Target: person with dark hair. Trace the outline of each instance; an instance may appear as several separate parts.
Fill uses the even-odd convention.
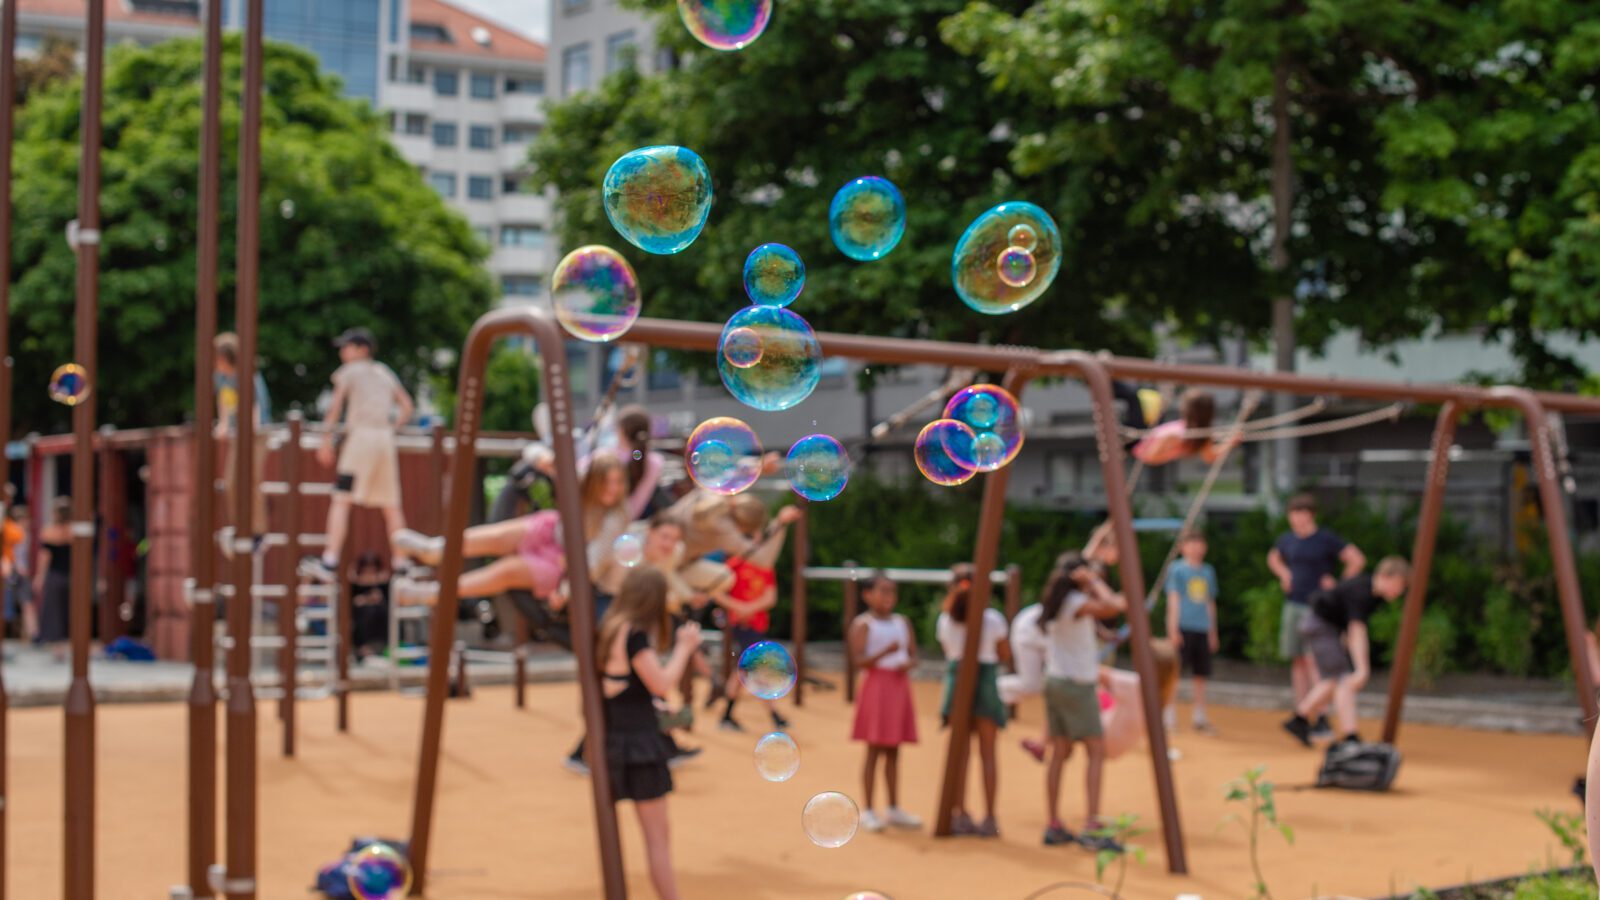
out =
[[[1304,701],[1318,675],[1310,654],[1302,640],[1302,626],[1312,592],[1333,588],[1337,582],[1334,574],[1342,567],[1342,579],[1349,579],[1360,573],[1366,564],[1366,558],[1359,548],[1317,523],[1315,497],[1305,492],[1290,498],[1287,507],[1289,531],[1280,536],[1267,557],[1267,565],[1279,581],[1285,596],[1280,625],[1279,655],[1291,662],[1291,679],[1296,707]],[[1326,717],[1319,717],[1312,727],[1312,737],[1323,739],[1333,737]]]
[[[1208,464],[1214,462],[1227,446],[1226,442],[1213,441],[1208,432],[1212,427],[1215,414],[1215,400],[1210,391],[1190,387],[1179,400],[1179,417],[1150,429],[1134,446],[1132,452],[1135,458],[1147,465],[1155,466],[1164,465],[1186,457],[1198,456]]]
[[[1358,741],[1356,697],[1370,675],[1369,617],[1381,606],[1403,595],[1410,576],[1409,562],[1395,555],[1382,559],[1371,574],[1358,574],[1310,595],[1308,613],[1301,623],[1301,640],[1314,660],[1318,679],[1283,727],[1304,745],[1311,746],[1312,719],[1331,703],[1334,709],[1341,741]]]
[[[896,613],[897,587],[884,571],[878,569],[862,582],[862,597],[868,609],[849,624],[846,647],[856,667],[865,672],[857,699],[851,739],[867,744],[863,781],[864,788],[861,826],[868,831],[881,831],[888,825],[910,829],[920,828],[923,820],[899,807],[899,746],[917,742],[914,702],[908,673],[916,665],[917,651],[914,631],[906,616]],[[874,804],[876,772],[880,759],[883,763],[889,805],[886,814],[879,816]]]
[[[351,586],[352,643],[358,658],[374,652],[382,652],[388,641],[390,571],[380,554],[368,551],[361,554],[349,568],[348,578]]]
[[[624,465],[628,484],[627,509],[631,520],[647,518],[657,510],[657,497],[665,460],[660,453],[650,448],[654,421],[647,409],[638,405],[628,405],[619,410],[616,419],[616,439],[614,443],[596,450],[578,461],[580,477],[595,458],[613,457]],[[554,472],[554,455],[547,445],[534,444],[525,451],[524,458],[540,471],[548,475]]]
[[[978,675],[972,706],[973,736],[977,740],[982,769],[987,818],[976,824],[966,810],[965,797],[966,771],[960,772],[961,784],[951,826],[953,834],[997,837],[999,833],[995,813],[998,785],[997,743],[998,732],[1007,722],[1007,708],[1001,699],[998,686],[999,666],[1012,666],[1012,657],[1007,636],[1008,624],[1003,614],[991,606],[983,610],[977,657]],[[948,724],[958,670],[966,648],[966,623],[973,582],[973,569],[969,563],[959,563],[951,568],[951,578],[936,626],[936,635],[945,653],[947,663],[940,717]]]
[[[1048,824],[1042,841],[1049,846],[1076,842],[1092,850],[1121,850],[1116,841],[1092,833],[1103,826],[1099,816],[1105,750],[1097,689],[1100,675],[1095,621],[1124,614],[1127,604],[1102,579],[1080,553],[1068,552],[1059,558],[1045,586],[1036,625],[1048,640],[1044,691],[1051,753],[1046,772],[1046,801]],[[1087,756],[1085,829],[1076,836],[1066,828],[1060,816],[1060,786],[1064,768],[1076,743],[1083,743]]]

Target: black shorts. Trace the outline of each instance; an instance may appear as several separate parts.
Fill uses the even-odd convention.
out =
[[[1344,631],[1311,611],[1303,619],[1300,628],[1300,633],[1308,653],[1312,654],[1317,670],[1319,680],[1331,680],[1353,673],[1353,663],[1343,641]]]
[[[1212,657],[1208,632],[1198,632],[1182,630],[1181,664],[1193,677],[1210,678],[1212,674]]]

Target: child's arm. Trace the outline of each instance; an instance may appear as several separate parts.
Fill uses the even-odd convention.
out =
[[[414,402],[405,387],[395,378],[393,384],[392,398],[397,410],[396,424],[401,425],[410,422],[415,410]]]
[[[857,668],[866,668],[870,662],[864,657],[867,632],[864,620],[859,617],[850,624],[847,635],[847,645],[851,660]]]
[[[1215,596],[1215,591],[1211,591],[1208,597],[1207,602],[1209,629],[1209,649],[1214,653],[1218,651],[1220,646],[1219,623]]]
[[[331,466],[335,463],[333,451],[335,432],[344,412],[347,399],[347,390],[343,384],[337,384],[324,423],[325,428],[322,443],[317,452],[317,458],[324,466]]]
[[[1166,592],[1167,598],[1166,623],[1166,635],[1177,645],[1181,645],[1182,639],[1179,624],[1181,597],[1178,591],[1169,588]]]
[[[757,599],[744,604],[750,613],[754,613],[772,609],[776,606],[777,600],[777,592],[775,587],[770,587]]]
[[[1351,621],[1348,627],[1347,635],[1348,651],[1355,671],[1348,677],[1353,685],[1358,690],[1366,683],[1370,674],[1368,632],[1366,623],[1358,621]]]
[[[910,625],[909,621],[901,617],[906,624],[905,631],[908,637],[909,645],[905,648],[908,656],[907,662],[902,666],[902,670],[908,672],[913,670],[919,661],[918,649],[915,631]]]
[[[1267,556],[1267,565],[1269,569],[1278,579],[1281,587],[1286,595],[1290,590],[1292,585],[1292,573],[1284,561],[1279,549],[1275,546]]]
[[[772,524],[768,526],[767,532],[756,546],[746,557],[747,561],[766,568],[773,568],[785,542],[789,526],[800,518],[802,513],[798,507],[792,505],[783,507],[775,515]]]
[[[632,667],[651,694],[657,697],[665,697],[681,682],[685,671],[694,657],[701,643],[700,628],[694,623],[687,623],[677,629],[672,653],[667,664],[663,667],[653,649],[643,649],[632,658]]]
[[[1085,569],[1086,577],[1076,583],[1087,595],[1087,601],[1076,611],[1075,616],[1090,616],[1100,619],[1109,619],[1126,612],[1126,603],[1121,594],[1115,592],[1100,578]]]

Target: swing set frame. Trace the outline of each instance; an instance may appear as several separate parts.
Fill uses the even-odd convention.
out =
[[[1383,731],[1384,741],[1395,742],[1427,587],[1457,421],[1466,412],[1493,407],[1519,412],[1526,420],[1566,633],[1587,730],[1599,710],[1583,657],[1583,609],[1547,412],[1600,415],[1600,399],[1507,386],[1487,387],[1342,379],[1096,355],[1083,352],[818,333],[822,354],[884,365],[942,365],[1000,374],[1002,386],[1019,398],[1030,381],[1043,377],[1076,377],[1088,386],[1112,532],[1121,555],[1120,580],[1124,597],[1146,596],[1112,387],[1113,379],[1440,405],[1412,559],[1413,570],[1397,644]],[[571,590],[569,601],[591,772],[604,772],[604,718],[594,650],[593,598],[587,576],[573,436],[575,423],[564,335],[550,311],[526,307],[493,311],[480,318],[468,336],[460,364],[455,438],[457,447],[471,447],[480,429],[486,364],[493,341],[512,336],[532,337],[542,358],[545,398],[551,410],[556,505],[562,520]],[[973,562],[973,603],[969,603],[965,653],[957,675],[935,833],[947,837],[968,757],[977,674],[977,646],[998,554],[1010,467],[986,474]],[[1169,872],[1188,873],[1188,864],[1158,699],[1149,620],[1143,603],[1129,604],[1133,665],[1140,676],[1147,736]],[[425,890],[448,684],[445,666],[429,667],[409,844],[417,897]],[[454,607],[472,488],[472,455],[456,453],[446,487],[445,552],[439,569],[441,610]],[[618,900],[627,896],[615,809],[608,778],[591,779],[604,898]],[[721,330],[719,325],[643,318],[625,335],[628,343],[666,349],[715,351]],[[441,660],[453,640],[451,617],[435,615],[431,624],[430,657]],[[796,552],[803,558],[806,540],[801,535]]]

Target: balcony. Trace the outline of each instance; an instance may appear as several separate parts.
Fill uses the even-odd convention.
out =
[[[503,144],[498,148],[500,172],[508,172],[521,170],[528,167],[528,153],[531,145],[527,143],[516,143],[512,144]]]
[[[517,92],[502,94],[499,101],[501,121],[520,122],[544,122],[544,95]]]
[[[501,195],[496,202],[496,212],[498,220],[504,223],[531,224],[548,224],[552,219],[551,201],[542,194],[518,193]]]
[[[430,137],[426,135],[418,135],[402,133],[395,133],[390,135],[392,141],[404,159],[415,166],[427,166],[432,162],[434,148]]]
[[[390,81],[385,81],[380,86],[380,107],[403,112],[431,112],[436,105],[433,89],[431,84]]]

